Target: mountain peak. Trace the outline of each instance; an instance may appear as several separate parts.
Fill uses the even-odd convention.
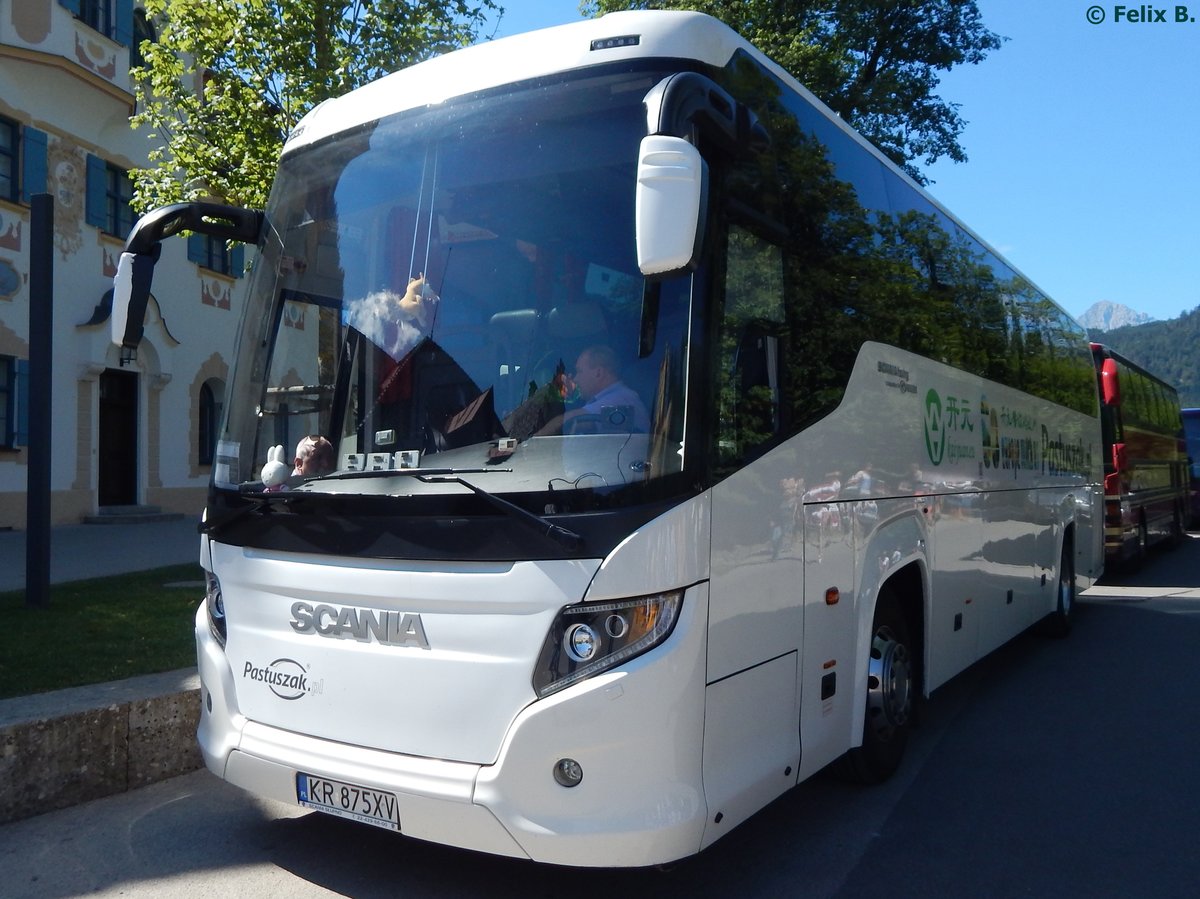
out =
[[[1107,331],[1122,327],[1144,324],[1155,320],[1151,315],[1139,312],[1121,304],[1108,301],[1098,301],[1091,306],[1079,317],[1079,322],[1086,328]]]

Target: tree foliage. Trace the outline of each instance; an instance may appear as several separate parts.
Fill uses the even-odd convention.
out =
[[[493,0],[145,0],[144,6],[159,30],[158,41],[143,44],[144,67],[133,72],[139,104],[132,124],[147,127],[154,146],[149,153],[150,167],[131,171],[136,187],[135,205],[143,209],[187,199],[214,196],[238,205],[263,206],[284,139],[304,114],[320,102],[426,58],[473,42],[489,13],[500,10]]]
[[[625,9],[694,9],[719,18],[766,53],[922,184],[927,181],[916,163],[930,164],[943,156],[959,162],[967,159],[959,140],[965,124],[956,105],[938,96],[939,74],[961,64],[976,64],[1001,45],[1002,38],[984,27],[975,0],[587,0],[582,9],[592,15]]]

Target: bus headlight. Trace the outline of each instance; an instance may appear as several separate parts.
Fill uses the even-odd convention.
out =
[[[598,639],[594,630],[588,624],[578,623],[570,626],[567,631],[563,646],[569,656],[578,662],[589,662],[594,658],[598,649]]]
[[[579,681],[623,663],[649,650],[666,639],[674,627],[682,600],[682,590],[611,602],[586,603],[565,607],[554,621],[541,651],[533,677],[533,687],[539,697],[544,697]]]
[[[227,631],[221,588],[218,580],[212,572],[206,571],[206,590],[205,601],[210,629],[211,633],[222,647],[226,645]]]

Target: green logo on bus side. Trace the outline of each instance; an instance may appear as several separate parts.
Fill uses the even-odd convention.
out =
[[[924,410],[924,427],[925,443],[929,459],[933,465],[941,465],[945,450],[945,432],[943,426],[943,410],[941,398],[937,391],[931,388],[926,394]]]

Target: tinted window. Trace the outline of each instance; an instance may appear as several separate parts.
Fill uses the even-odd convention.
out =
[[[729,91],[752,108],[771,136],[767,150],[737,161],[727,189],[726,210],[731,222],[758,230],[760,237],[780,246],[786,311],[775,336],[781,357],[779,376],[779,436],[787,436],[836,407],[862,343],[871,340],[887,343],[964,370],[1011,385],[1087,414],[1097,413],[1095,375],[1084,330],[1030,283],[1012,270],[905,179],[887,167],[860,142],[747,58],[740,58],[723,74]],[[741,345],[742,337],[727,329],[720,340],[726,355]],[[737,267],[737,242],[731,235],[727,265]],[[729,318],[726,325],[744,330],[745,321]]]

